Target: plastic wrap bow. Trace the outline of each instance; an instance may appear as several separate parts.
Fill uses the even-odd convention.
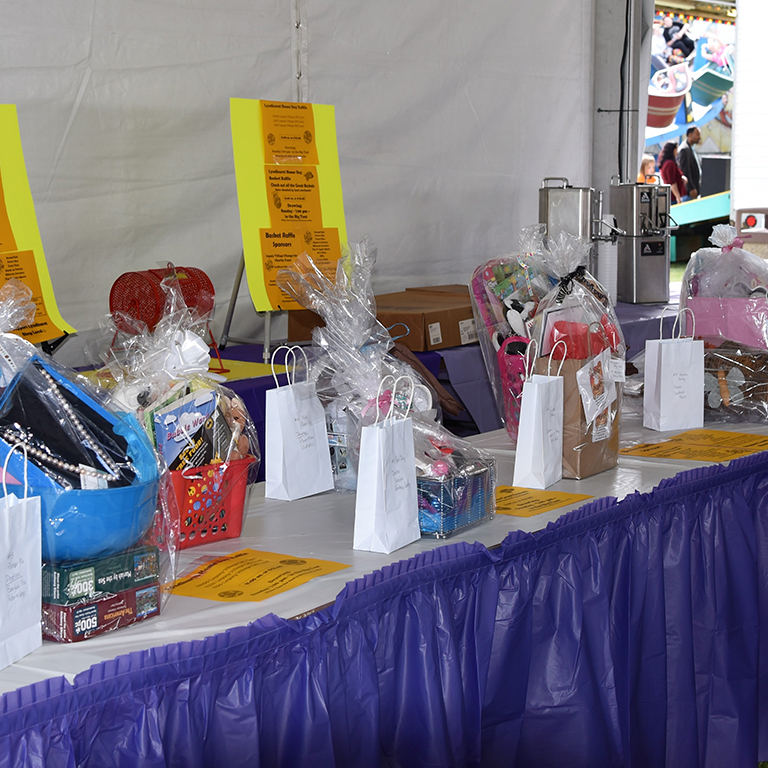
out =
[[[715,246],[721,248],[723,253],[729,253],[735,248],[742,248],[746,239],[750,238],[750,235],[738,236],[736,228],[731,225],[723,224],[714,226],[712,234],[709,239]]]

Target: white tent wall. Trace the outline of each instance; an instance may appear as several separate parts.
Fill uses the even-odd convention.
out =
[[[766,148],[766,126],[768,122],[768,101],[765,97],[765,75],[768,70],[768,49],[765,44],[764,36],[768,23],[768,4],[762,0],[738,0],[738,20],[736,26],[736,64],[738,75],[735,79],[733,114],[731,181],[731,210],[734,217],[737,210],[768,207],[768,152]]]
[[[217,287],[217,327],[224,317],[241,247],[229,121],[230,96],[335,104],[348,234],[354,242],[368,233],[380,252],[374,277],[377,292],[430,283],[466,282],[476,264],[516,248],[519,230],[537,219],[538,189],[545,176],[567,176],[576,186],[592,184],[592,152],[594,0],[548,0],[542,3],[503,3],[498,0],[391,2],[312,0],[177,0],[39,0],[24,4],[2,0],[0,100],[17,105],[28,174],[57,299],[63,316],[80,330],[94,328],[107,313],[109,287],[125,271],[152,268],[167,261],[205,269]],[[243,285],[231,333],[251,336],[260,325]]]

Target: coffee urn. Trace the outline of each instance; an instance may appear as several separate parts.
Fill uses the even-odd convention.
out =
[[[544,178],[539,193],[539,223],[545,224],[547,233],[552,238],[557,238],[563,231],[587,241],[593,241],[593,218],[594,190],[590,188],[572,187],[567,178],[559,177]],[[596,251],[594,244],[590,253],[589,270],[595,272]]]
[[[619,184],[611,187],[611,209],[620,232],[617,239],[618,260],[617,297],[619,301],[637,304],[669,302],[670,245],[670,231],[676,228],[670,216],[670,187],[665,185],[641,184]]]

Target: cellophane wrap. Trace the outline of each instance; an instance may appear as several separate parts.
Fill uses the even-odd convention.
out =
[[[253,483],[257,480],[261,456],[256,428],[242,399],[221,383],[224,378],[209,372],[210,352],[205,339],[210,317],[186,306],[174,271],[160,283],[167,296],[163,315],[152,330],[124,315],[110,317],[106,324],[102,344],[94,347],[104,366],[93,374],[109,389],[113,402],[136,414],[171,477],[164,491],[176,509],[175,519],[180,549],[239,536]]]
[[[523,354],[525,350],[539,302],[552,289],[553,281],[543,268],[541,253],[545,229],[543,224],[522,229],[520,236],[520,252],[497,257],[478,267],[471,278],[470,293],[481,350],[499,414],[510,437],[516,442],[522,384]]]
[[[116,407],[107,394],[92,385],[86,378],[37,352],[19,369],[0,396],[0,461],[7,462],[6,484],[8,491],[23,496],[25,484],[29,494],[41,498],[42,535],[43,631],[47,638],[64,642],[78,641],[159,614],[175,579],[177,546],[173,502],[160,491],[169,480],[148,437],[134,415]]]
[[[420,531],[423,537],[446,538],[461,530],[490,518],[495,514],[496,462],[492,455],[455,436],[442,426],[416,415],[412,416],[416,465]]]
[[[241,398],[220,383],[223,378],[209,371],[210,353],[205,339],[211,317],[186,306],[176,277],[172,274],[161,283],[167,297],[163,316],[153,329],[124,315],[110,317],[106,322],[102,339],[108,339],[109,343],[96,348],[103,367],[95,374],[102,385],[108,386],[112,400],[118,405],[136,414],[171,471],[181,471],[207,465],[237,461],[250,457],[248,480],[255,483],[261,459],[258,437],[254,424]]]
[[[545,268],[558,279],[558,283],[541,301],[533,323],[532,338],[536,341],[538,358],[534,366],[534,373],[541,374],[561,369],[559,363],[563,360],[564,393],[563,476],[574,478],[586,477],[616,465],[618,458],[618,433],[625,365],[626,348],[620,325],[607,294],[600,284],[586,269],[591,243],[562,232],[559,237],[546,242],[543,249]],[[518,445],[516,450],[525,450],[525,446]]]
[[[36,310],[32,290],[18,279],[11,278],[0,289],[0,387],[6,386],[17,372],[37,350],[33,345],[13,332],[30,324],[34,321]]]
[[[768,350],[762,349],[719,338],[705,338],[704,371],[704,410],[705,420],[711,422],[745,422],[764,423],[768,417]]]
[[[696,251],[691,257],[684,272],[680,297],[680,307],[690,309],[692,316],[685,312],[686,332],[701,338],[729,340],[745,345],[768,350],[768,264],[760,257],[742,248],[744,241],[737,236],[737,230],[732,225],[716,225],[709,239],[713,246]]]
[[[387,329],[377,320],[371,276],[377,253],[366,238],[354,246],[338,261],[334,281],[305,253],[288,268],[278,273],[277,282],[281,289],[305,307],[319,314],[326,324],[313,330],[308,379],[315,383],[316,391],[325,409],[334,469],[336,490],[355,490],[361,428],[371,413],[375,413],[375,401],[385,393],[380,385],[385,377],[411,377],[415,382],[414,408],[437,421],[441,417],[437,395],[414,369],[388,354],[394,343]]]

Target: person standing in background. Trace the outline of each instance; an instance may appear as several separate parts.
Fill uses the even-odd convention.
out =
[[[698,126],[687,129],[685,142],[680,146],[677,157],[677,162],[683,175],[687,178],[685,199],[695,199],[699,197],[700,193],[701,167],[699,158],[694,148],[701,140],[701,136]]]
[[[677,142],[666,142],[659,157],[660,174],[663,182],[671,187],[671,191],[674,203],[680,203],[685,195],[687,178],[682,174],[676,161],[677,151]]]

